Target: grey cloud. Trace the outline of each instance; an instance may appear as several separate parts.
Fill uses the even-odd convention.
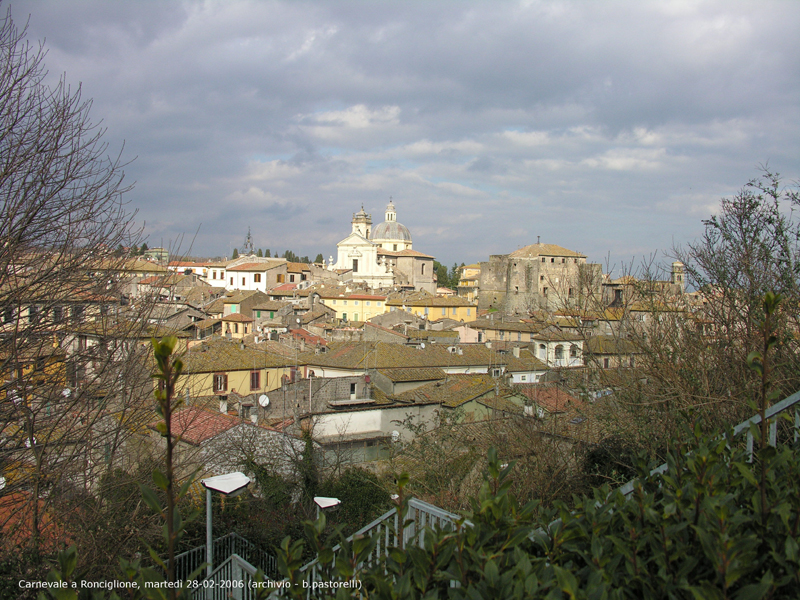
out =
[[[655,250],[695,236],[710,199],[730,193],[755,174],[755,165],[766,160],[791,179],[800,176],[800,42],[795,34],[800,5],[786,2],[732,3],[721,0],[692,3],[589,2],[335,2],[232,1],[223,3],[60,1],[29,0],[11,5],[18,23],[31,14],[30,36],[47,39],[49,71],[83,83],[84,95],[94,98],[93,119],[104,121],[110,146],[137,157],[127,172],[138,184],[130,198],[155,236],[174,239],[204,223],[195,245],[213,256],[241,243],[248,224],[256,225],[264,247],[289,247],[301,254],[331,253],[349,230],[349,216],[363,204],[380,221],[389,194],[398,200],[399,219],[415,233],[414,246],[446,262],[473,262],[536,238],[584,251],[594,260],[649,248]],[[480,220],[453,220],[461,215],[481,214]]]

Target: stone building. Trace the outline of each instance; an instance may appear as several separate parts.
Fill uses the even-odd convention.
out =
[[[587,263],[585,255],[554,244],[537,243],[519,249],[507,255],[492,255],[488,262],[480,262],[479,309],[496,309],[509,314],[527,314],[535,310],[555,310],[567,307],[580,307],[587,296],[599,298],[602,273],[601,265]]]

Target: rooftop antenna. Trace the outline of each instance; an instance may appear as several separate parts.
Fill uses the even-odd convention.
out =
[[[540,244],[540,236],[537,235],[537,244]]]

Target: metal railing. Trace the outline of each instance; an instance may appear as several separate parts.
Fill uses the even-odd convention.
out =
[[[267,577],[277,576],[278,572],[276,558],[247,540],[235,532],[233,532],[214,540],[213,555],[215,563],[220,563],[235,554],[255,565],[263,571]],[[188,580],[190,575],[206,562],[206,546],[202,545],[176,556],[176,576],[179,581]],[[203,579],[205,575],[205,570],[196,575],[194,579]]]
[[[800,437],[800,390],[766,409],[765,416],[769,426],[768,442],[772,447],[777,445],[777,434],[778,422],[782,417],[783,413],[788,413],[794,408],[794,441]],[[754,438],[750,428],[751,424],[757,425],[761,423],[761,415],[757,414],[733,427],[732,437],[736,437],[746,431],[747,450],[751,462],[753,457]],[[636,478],[622,485],[619,489],[626,497],[633,493]],[[663,474],[669,468],[666,462],[651,470],[650,475]]]
[[[405,548],[412,544],[423,546],[426,528],[455,528],[455,524],[461,517],[426,502],[413,498],[408,501],[408,509],[403,524],[400,523],[397,508],[393,508],[360,529],[346,539],[350,542],[359,537],[376,536],[377,544],[365,566],[373,564],[383,556],[388,555],[389,549],[393,547]],[[318,559],[314,560],[302,567],[300,571],[308,571],[309,581],[317,581],[319,576]],[[341,546],[337,545],[332,549],[335,553]],[[464,522],[469,525],[469,521]]]
[[[194,590],[191,596],[193,600],[225,600],[229,599],[242,600],[255,600],[258,590],[253,584],[257,570],[254,566],[240,556],[234,553],[230,556],[212,572],[210,577],[197,582],[198,587]]]

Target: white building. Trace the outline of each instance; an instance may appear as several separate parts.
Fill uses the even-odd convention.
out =
[[[328,268],[337,271],[352,271],[352,281],[365,283],[372,288],[383,288],[395,285],[400,285],[434,292],[436,287],[433,277],[433,257],[412,250],[412,239],[408,228],[397,221],[395,205],[390,201],[386,208],[385,221],[373,228],[371,216],[362,209],[353,215],[351,234],[337,244],[337,259],[335,264],[331,256],[331,263]]]

